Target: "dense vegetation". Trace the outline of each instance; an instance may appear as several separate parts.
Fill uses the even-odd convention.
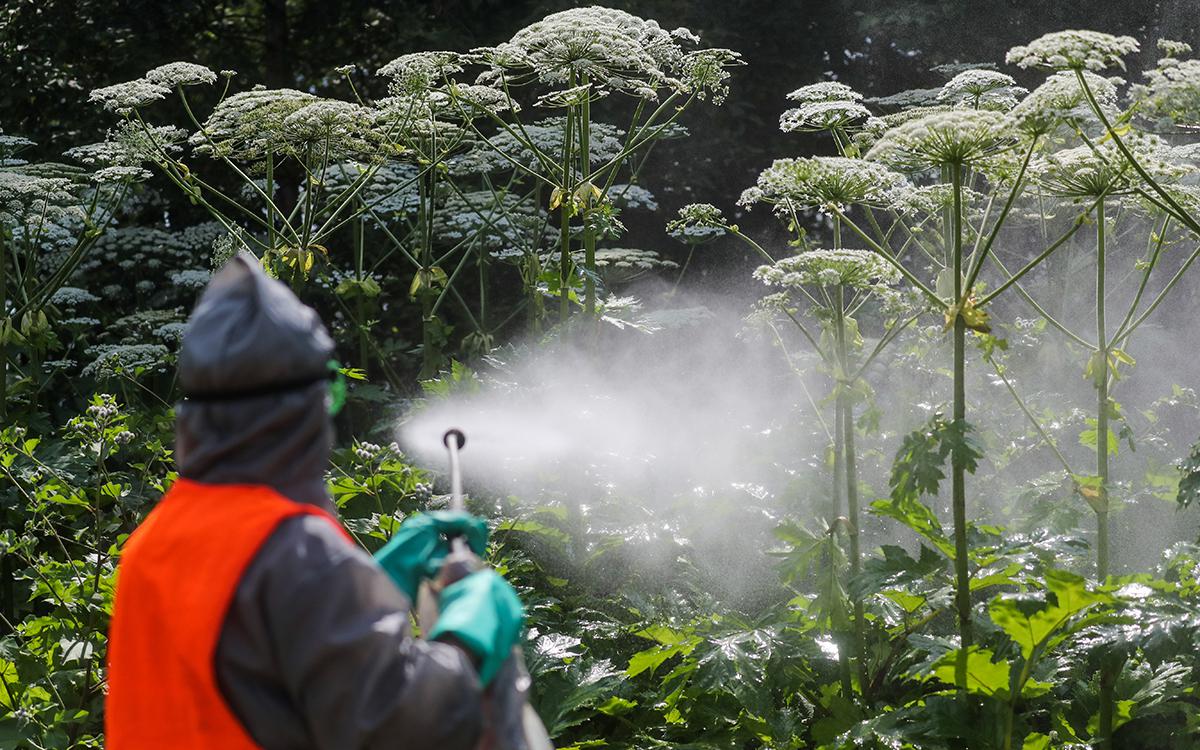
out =
[[[761,365],[774,411],[734,440],[770,433],[743,481],[646,485],[609,481],[601,454],[583,464],[545,465],[536,491],[476,493],[474,508],[493,520],[492,562],[518,586],[530,612],[527,648],[539,711],[560,747],[829,748],[1189,748],[1198,740],[1200,550],[1186,509],[1200,497],[1200,405],[1187,352],[1196,305],[1192,265],[1200,254],[1199,64],[1186,43],[1160,39],[1158,60],[1139,73],[1123,70],[1140,48],[1135,38],[1090,32],[1055,32],[1013,49],[1002,65],[941,65],[925,87],[873,99],[834,79],[779,91],[781,133],[830,156],[776,158],[736,200],[686,204],[667,222],[649,185],[669,185],[661,154],[684,148],[694,117],[726,101],[743,61],[740,53],[621,11],[588,7],[547,15],[493,47],[405,54],[329,70],[321,81],[294,87],[283,70],[266,85],[186,61],[156,66],[132,81],[108,80],[88,95],[106,137],[51,158],[22,134],[0,133],[0,469],[4,473],[0,592],[0,747],[101,747],[104,635],[121,542],[174,477],[170,451],[174,361],[189,309],[214,268],[237,252],[249,252],[325,316],[352,384],[330,486],[349,530],[375,550],[406,515],[441,503],[433,478],[390,442],[401,415],[490,390],[537,396],[538,383],[512,374],[521,361],[666,349],[728,333],[711,297],[689,296],[699,257],[753,258],[753,274],[727,263],[737,320],[718,368]]]

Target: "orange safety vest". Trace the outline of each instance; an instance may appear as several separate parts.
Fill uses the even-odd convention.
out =
[[[241,577],[265,541],[285,519],[305,514],[323,517],[350,538],[334,518],[321,509],[292,501],[265,486],[203,484],[180,478],[127,541],[120,560],[108,652],[108,692],[105,715],[106,747],[111,750],[252,750],[258,748],[221,694],[217,681],[215,659],[220,634]]]

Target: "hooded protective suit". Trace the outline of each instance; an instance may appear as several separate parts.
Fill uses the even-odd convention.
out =
[[[170,591],[172,611],[156,626],[163,636],[154,640],[163,664],[179,657],[181,683],[211,679],[214,689],[253,746],[269,750],[351,750],[357,748],[464,749],[473,747],[479,734],[481,687],[469,657],[455,645],[413,639],[408,614],[410,603],[376,563],[321,511],[334,512],[323,482],[333,436],[328,410],[328,366],[334,345],[317,316],[282,284],[267,277],[252,257],[237,257],[216,274],[191,317],[180,357],[180,381],[189,398],[177,407],[176,459],[183,480],[151,515],[145,528],[165,504],[188,505],[198,522],[185,527],[176,521],[176,548],[186,560],[190,550],[223,543],[205,522],[204,503],[236,503],[239,494],[270,527],[235,574],[233,589],[218,623],[210,674],[196,678],[186,656],[171,653],[177,610],[205,606],[205,600]],[[120,722],[135,714],[152,721],[158,686],[119,677],[137,638],[123,633],[147,632],[135,619],[161,603],[135,586],[124,559],[118,577],[110,658],[110,703],[122,706]],[[122,581],[126,575],[142,601],[123,600]],[[193,588],[208,570],[181,571]],[[171,743],[177,747],[200,746],[191,740]],[[136,750],[133,741],[110,749]],[[187,622],[202,622],[204,612]]]

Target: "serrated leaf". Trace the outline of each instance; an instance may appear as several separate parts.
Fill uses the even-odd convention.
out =
[[[965,653],[966,665],[966,678],[963,687],[967,692],[1003,700],[1008,699],[1011,669],[1011,665],[1006,661],[995,662],[993,651],[972,645]],[[955,685],[959,659],[964,657],[963,649],[955,649],[941,657],[934,665],[932,676],[950,685]]]

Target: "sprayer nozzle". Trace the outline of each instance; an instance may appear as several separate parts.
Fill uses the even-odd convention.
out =
[[[465,445],[466,441],[466,437],[462,430],[455,428],[451,428],[446,431],[443,436],[443,444],[449,449],[451,439],[455,440],[457,449],[461,450]]]

